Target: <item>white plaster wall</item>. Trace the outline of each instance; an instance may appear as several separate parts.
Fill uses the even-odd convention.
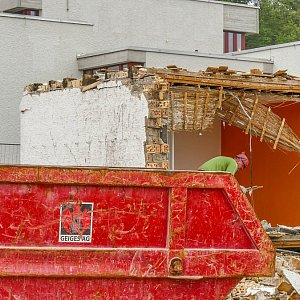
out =
[[[144,144],[146,140],[145,125],[145,118],[148,114],[148,103],[144,96],[132,95],[129,89],[119,82],[110,82],[96,89],[82,93],[78,88],[24,96],[20,105],[21,117],[21,164],[28,164],[79,166],[145,167]]]
[[[0,52],[0,68],[1,72],[0,89],[0,143],[19,143],[19,106],[24,86],[32,82],[46,82],[52,79],[61,79],[64,77],[72,76],[77,77],[81,76],[81,72],[79,72],[76,57],[77,52],[81,49],[85,50],[89,49],[90,42],[88,38],[92,30],[92,26],[76,24],[71,24],[56,22],[50,22],[15,16],[11,17],[0,15],[0,39],[1,43]]]
[[[54,18],[74,20],[81,20],[93,23],[95,25],[93,29],[99,42],[98,51],[133,46],[170,49],[193,51],[197,48],[200,52],[223,53],[223,4],[218,2],[179,0],[114,0],[113,5],[111,0],[83,0],[55,1],[58,5],[54,5],[53,0],[43,0],[43,16],[49,18]],[[69,2],[69,10],[67,10],[67,2]]]
[[[300,63],[299,65],[300,57],[300,42],[291,43],[285,45],[287,46],[282,45],[267,47],[252,49],[244,51],[237,53],[233,53],[234,58],[240,57],[251,58],[263,58],[272,60],[274,63],[274,72],[280,70],[287,69],[289,74],[291,74],[300,77]]]

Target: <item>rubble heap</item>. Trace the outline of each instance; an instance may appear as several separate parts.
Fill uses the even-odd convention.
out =
[[[300,253],[290,251],[278,250],[276,257],[276,271],[274,277],[260,278],[244,278],[227,297],[226,300],[300,300]]]

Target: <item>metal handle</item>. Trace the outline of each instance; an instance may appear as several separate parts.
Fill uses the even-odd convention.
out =
[[[169,267],[169,271],[171,275],[177,276],[182,274],[183,270],[183,264],[182,259],[178,257],[175,257],[171,259]]]

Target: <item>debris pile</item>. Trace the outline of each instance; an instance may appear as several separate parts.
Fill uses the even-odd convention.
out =
[[[287,226],[283,225],[271,226],[271,224],[264,220],[263,219],[262,224],[262,225],[268,235],[272,241],[273,245],[278,248],[299,248],[300,250],[300,226],[292,227]]]
[[[274,227],[271,226],[271,224],[264,220],[261,222],[263,227],[271,239],[273,238],[277,238],[290,235],[297,236],[299,236],[299,240],[300,238],[300,226],[292,227],[287,226],[283,225],[278,225]]]
[[[226,300],[300,300],[300,253],[292,252],[293,251],[278,250],[276,257],[276,269],[274,277],[244,278],[227,297]]]

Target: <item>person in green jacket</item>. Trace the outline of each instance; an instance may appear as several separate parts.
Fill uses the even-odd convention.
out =
[[[199,167],[198,170],[207,171],[220,171],[229,172],[233,175],[239,170],[247,167],[249,163],[248,157],[246,156],[244,152],[242,153],[237,155],[233,158],[224,156],[219,156],[211,159],[206,162]]]

